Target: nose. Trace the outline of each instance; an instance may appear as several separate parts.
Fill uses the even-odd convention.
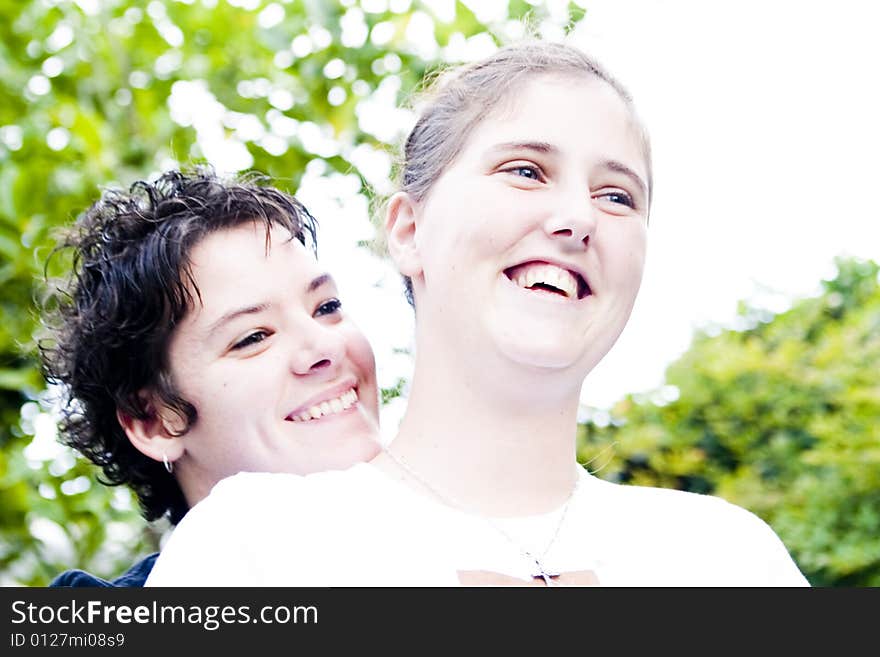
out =
[[[344,341],[338,332],[329,327],[314,322],[310,327],[298,331],[295,338],[290,360],[290,367],[292,372],[298,375],[304,375],[322,373],[330,377],[335,376],[342,361],[345,350]]]
[[[553,209],[545,219],[543,227],[546,234],[553,239],[563,241],[565,246],[573,248],[582,248],[588,244],[590,237],[595,231],[597,222],[596,213],[589,190],[577,185],[576,189],[560,194],[557,202]]]

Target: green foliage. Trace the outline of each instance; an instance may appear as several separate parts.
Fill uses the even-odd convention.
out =
[[[867,260],[837,259],[837,277],[824,283],[822,295],[801,301],[778,316],[743,305],[740,315],[747,329],[697,336],[689,350],[667,370],[667,387],[643,397],[630,396],[618,404],[607,427],[588,422],[580,428],[579,456],[582,461],[594,460],[594,467],[605,465],[598,475],[613,480],[716,494],[755,512],[775,529],[813,585],[880,585],[880,318],[880,266]],[[614,459],[601,453],[613,445]]]
[[[390,108],[406,100],[426,71],[448,59],[471,39],[490,35],[495,44],[504,41],[512,26],[507,19],[546,18],[548,11],[524,2],[513,2],[502,21],[488,26],[475,18],[473,2],[455,2],[455,16],[439,16],[423,2],[371,2],[365,11],[356,0],[211,0],[74,2],[70,0],[0,1],[0,448],[0,584],[44,584],[63,568],[82,567],[106,577],[116,574],[136,556],[155,549],[161,529],[143,524],[127,496],[97,483],[95,469],[65,450],[45,450],[51,442],[51,405],[46,401],[35,348],[38,314],[35,305],[56,228],[69,224],[109,186],[125,186],[176,165],[216,160],[218,147],[233,155],[231,169],[255,169],[272,175],[277,186],[294,192],[308,165],[330,174],[354,175],[363,183],[389,177],[387,171],[368,172],[359,167],[358,148],[386,153],[407,126],[400,124],[396,134],[379,133],[360,112],[369,102],[383,99]],[[50,274],[63,274],[64,260],[58,259]],[[399,386],[385,393],[389,400],[399,393]]]

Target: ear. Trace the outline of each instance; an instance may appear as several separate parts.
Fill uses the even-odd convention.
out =
[[[160,462],[167,458],[169,463],[176,461],[185,452],[183,438],[180,434],[186,424],[178,414],[160,402],[155,394],[142,390],[139,395],[146,414],[144,418],[136,418],[117,408],[117,419],[133,446],[147,457]]]
[[[407,192],[398,192],[392,196],[388,204],[385,225],[388,249],[390,255],[401,274],[413,278],[422,273],[422,269],[416,239],[417,224],[416,220],[417,210],[415,202]]]

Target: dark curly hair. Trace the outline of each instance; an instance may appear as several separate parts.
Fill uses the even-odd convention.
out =
[[[315,252],[316,222],[306,208],[294,198],[265,184],[265,178],[254,175],[221,181],[210,168],[199,168],[191,172],[169,171],[153,182],[136,181],[128,191],[111,189],[76,220],[47,261],[64,251],[73,254],[70,276],[54,284],[47,297],[44,312],[49,335],[39,342],[45,378],[64,390],[64,404],[59,429],[62,441],[102,468],[106,485],[129,485],[137,495],[143,516],[150,521],[166,514],[175,525],[189,509],[177,480],[161,464],[136,450],[117,420],[117,410],[136,419],[148,419],[152,412],[138,393],[149,389],[185,420],[184,434],[197,420],[197,408],[180,396],[171,379],[166,347],[172,333],[200,295],[191,272],[190,253],[205,235],[249,222],[265,225],[267,244],[271,227],[280,227]]]

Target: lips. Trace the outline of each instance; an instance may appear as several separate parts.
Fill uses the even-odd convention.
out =
[[[563,266],[545,261],[536,260],[526,262],[504,270],[504,274],[514,283],[522,288],[547,294],[553,294],[572,299],[582,299],[591,294],[591,290],[584,276],[579,272]]]

